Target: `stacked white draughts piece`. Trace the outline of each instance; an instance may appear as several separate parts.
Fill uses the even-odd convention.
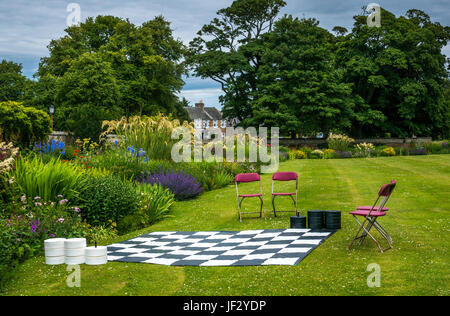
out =
[[[45,255],[45,262],[49,265],[56,265],[61,264],[76,265],[85,263],[89,265],[98,265],[107,263],[107,247],[102,246],[94,247],[87,247],[85,238],[73,238],[69,239],[59,238],[52,238],[44,241]]]
[[[44,241],[45,255],[45,260],[46,264],[51,265],[63,264],[65,261],[64,250],[64,246],[65,238],[52,238],[54,239],[49,239]]]
[[[64,243],[65,249],[65,263],[69,265],[74,265],[81,264],[85,263],[85,257],[86,239],[84,238],[74,238],[70,239],[66,239]]]

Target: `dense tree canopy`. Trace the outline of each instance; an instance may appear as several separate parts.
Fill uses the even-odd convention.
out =
[[[344,81],[353,84],[353,92],[365,100],[362,105],[366,109],[358,109],[362,114],[367,108],[382,113],[383,117],[375,120],[353,121],[351,134],[357,136],[383,136],[385,132],[398,136],[409,136],[413,135],[443,137],[449,137],[450,107],[443,94],[443,86],[447,78],[445,66],[446,58],[440,51],[450,38],[450,28],[442,26],[438,23],[432,23],[428,15],[418,10],[409,10],[404,17],[396,17],[388,11],[382,9],[381,26],[369,28],[366,24],[366,17],[362,16],[355,17],[355,23],[352,33],[346,36],[345,40],[338,42],[337,54],[338,66],[345,71]]]
[[[368,136],[383,136],[387,133],[400,137],[415,135],[441,137],[448,137],[450,132],[450,115],[449,102],[443,93],[447,78],[445,58],[441,51],[449,39],[449,27],[432,22],[424,12],[410,9],[405,16],[397,17],[382,8],[381,27],[368,27],[366,16],[356,16],[353,30],[349,34],[345,28],[337,26],[333,29],[334,35],[319,27],[316,20],[284,17],[277,21],[276,17],[285,2],[266,0],[235,0],[230,7],[218,11],[218,16],[198,32],[198,37],[191,42],[189,62],[196,76],[213,79],[221,84],[224,95],[221,99],[225,116],[238,118],[245,125],[256,125],[279,126],[284,134],[310,135],[316,132],[340,131],[357,137]]]
[[[275,19],[281,9],[286,3],[282,0],[235,0],[229,8],[222,9],[217,12],[218,17],[214,19],[208,24],[203,26],[198,35],[190,44],[190,52],[188,60],[195,74],[203,78],[209,78],[220,83],[225,95],[221,97],[224,115],[230,117],[236,117],[242,120],[252,115],[251,99],[258,88],[257,73],[260,66],[262,53],[261,38],[264,33],[272,30]]]
[[[126,20],[110,16],[99,16],[95,18],[89,18],[78,26],[72,26],[66,29],[67,35],[57,40],[52,40],[49,46],[50,56],[42,58],[37,74],[39,81],[34,87],[34,97],[30,101],[34,106],[46,108],[51,104],[55,105],[55,123],[57,128],[68,129],[75,132],[77,136],[98,136],[100,127],[99,122],[104,119],[109,120],[124,115],[154,115],[158,113],[169,114],[181,119],[187,119],[187,114],[176,94],[180,91],[184,83],[181,78],[185,70],[182,59],[185,48],[181,42],[173,38],[169,23],[161,16],[137,26]],[[82,116],[87,120],[84,127],[75,124]]]
[[[18,101],[22,99],[27,79],[22,74],[22,65],[15,63],[11,61],[2,60],[0,64],[0,102],[7,101]]]
[[[264,53],[262,57],[262,64],[258,70],[258,88],[253,103],[253,116],[244,120],[243,125],[253,125],[278,126],[286,133],[294,135],[299,134],[308,135],[331,131],[346,130],[350,128],[356,100],[351,94],[351,84],[342,83],[342,71],[334,69],[333,36],[326,30],[318,27],[318,22],[314,19],[295,19],[290,16],[286,16],[276,22],[273,31],[265,34],[263,38]]]

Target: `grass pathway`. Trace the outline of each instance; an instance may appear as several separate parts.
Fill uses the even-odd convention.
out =
[[[27,261],[16,270],[12,281],[4,286],[3,294],[10,295],[281,295],[450,295],[449,245],[448,240],[450,212],[450,154],[420,157],[402,157],[363,159],[321,160],[301,160],[289,161],[281,164],[280,171],[298,171],[300,178],[300,193],[299,206],[303,214],[310,209],[334,209],[343,211],[343,228],[313,252],[297,266],[233,267],[173,267],[115,262],[99,267],[81,265],[81,288],[67,288],[65,281],[68,274],[64,266],[44,266],[42,257]],[[262,175],[268,220],[249,218],[240,223],[237,218],[237,209],[234,185],[206,193],[194,200],[177,203],[172,210],[171,217],[149,228],[129,234],[111,242],[123,240],[151,231],[174,230],[196,231],[201,230],[235,230],[285,228],[289,225],[289,213],[276,218],[269,216],[270,206],[271,175]],[[358,205],[372,203],[381,184],[397,178],[398,185],[389,203],[390,213],[382,222],[394,239],[394,248],[383,254],[379,253],[374,243],[368,240],[359,248],[348,252],[346,248],[357,227],[348,211]],[[366,268],[369,263],[378,263],[381,268],[381,288],[369,288],[366,284],[367,275]],[[291,209],[288,199],[278,199],[277,209]],[[257,209],[258,203],[250,200],[243,203],[246,210]],[[244,190],[251,190],[251,185],[243,185]],[[288,190],[286,183],[282,189]]]

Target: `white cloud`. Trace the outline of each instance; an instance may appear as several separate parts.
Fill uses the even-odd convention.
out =
[[[182,90],[179,94],[180,97],[184,97],[190,102],[192,106],[202,100],[205,106],[211,107],[215,107],[219,109],[221,108],[219,101],[219,96],[223,94],[222,90],[217,88],[206,88],[204,89],[196,89]]]

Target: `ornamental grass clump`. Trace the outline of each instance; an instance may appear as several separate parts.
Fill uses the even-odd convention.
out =
[[[158,115],[153,117],[142,116],[136,116],[128,118],[124,117],[120,120],[116,121],[104,121],[101,128],[106,128],[101,137],[114,133],[124,140],[124,146],[131,148],[132,147],[146,152],[149,159],[160,160],[171,160],[171,151],[174,144],[179,141],[176,139],[172,139],[172,132],[175,128],[182,127],[188,128],[193,136],[194,130],[193,125],[185,121],[181,124],[179,120],[173,120],[169,117]]]
[[[331,134],[327,139],[328,147],[333,150],[341,152],[348,151],[349,148],[351,144],[355,142],[355,140],[345,135],[335,134]]]
[[[191,175],[186,173],[184,169],[180,171],[174,171],[170,170],[166,171],[158,171],[151,174],[142,176],[138,181],[142,183],[152,184],[159,184],[163,187],[169,189],[175,196],[176,200],[184,200],[196,197],[203,191],[201,184],[196,178]]]
[[[363,157],[370,157],[372,152],[376,149],[372,143],[364,143],[366,142],[355,145],[355,147],[356,151]]]

